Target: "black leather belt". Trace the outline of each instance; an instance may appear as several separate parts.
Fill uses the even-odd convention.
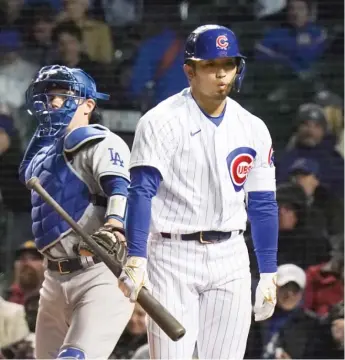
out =
[[[82,263],[80,259],[81,258],[72,258],[70,259],[65,259],[57,261],[48,260],[47,266],[49,270],[58,272],[61,274],[69,274],[79,270],[87,268]],[[101,260],[95,257],[93,257],[93,264],[89,266],[93,265],[101,262]]]
[[[181,235],[181,239],[185,241],[198,241],[201,243],[214,243],[230,239],[233,235],[240,235],[243,233],[243,229],[238,231],[227,232],[211,231],[205,231],[187,234],[183,234]],[[172,233],[161,233],[162,237],[165,238],[169,238],[169,240],[172,236]]]

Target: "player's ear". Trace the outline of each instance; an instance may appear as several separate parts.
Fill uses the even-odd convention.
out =
[[[191,65],[187,64],[183,64],[185,65],[183,66],[184,72],[189,82],[190,81],[191,81],[194,76],[194,69]]]
[[[85,115],[89,115],[92,112],[96,105],[95,101],[92,99],[86,99],[83,105],[84,105],[84,113]]]

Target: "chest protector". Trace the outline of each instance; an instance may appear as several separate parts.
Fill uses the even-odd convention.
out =
[[[67,136],[56,140],[54,144],[48,147],[42,148],[36,155],[32,161],[31,171],[27,171],[26,177],[26,181],[33,176],[38,177],[42,186],[66,211],[77,223],[80,220],[90,203],[90,193],[88,187],[77,175],[65,156],[64,153],[69,150],[77,151],[79,147],[92,140],[104,138],[108,134],[106,130],[99,126],[89,126],[82,128],[76,129]],[[71,229],[67,222],[65,222],[51,206],[45,203],[43,199],[33,190],[31,194],[32,212],[32,229],[36,244],[38,250],[44,250],[52,245],[64,235],[68,233]]]

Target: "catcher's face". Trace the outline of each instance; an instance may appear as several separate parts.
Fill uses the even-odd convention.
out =
[[[237,71],[237,64],[235,58],[218,58],[220,59],[195,61],[193,66],[189,65],[185,65],[185,72],[194,91],[199,92],[204,97],[216,100],[224,100],[229,94],[233,84]]]
[[[91,99],[87,99],[75,98],[74,100],[78,106],[72,120],[68,126],[67,131],[71,130],[76,127],[83,126],[88,124],[89,115],[90,115],[95,106],[95,101]],[[73,91],[62,89],[51,89],[48,94],[47,92],[49,105],[51,109],[56,110],[61,108],[70,97],[74,95]]]
[[[50,90],[47,94],[49,106],[52,109],[57,110],[55,109],[60,109],[68,99],[70,95],[74,95],[73,91],[62,89],[52,89],[54,90]],[[78,102],[77,99],[76,102]]]

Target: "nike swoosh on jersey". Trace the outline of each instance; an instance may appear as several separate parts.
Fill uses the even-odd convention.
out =
[[[194,132],[190,132],[190,135],[193,136],[194,136],[200,132],[201,132],[201,129],[199,129],[199,130],[193,133]]]

